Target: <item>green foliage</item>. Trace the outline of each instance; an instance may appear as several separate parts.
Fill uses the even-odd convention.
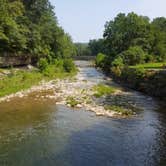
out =
[[[76,68],[74,63],[72,59],[64,59],[63,62],[63,67],[66,72],[69,72],[76,71]]]
[[[115,58],[111,65],[111,66],[116,67],[120,67],[121,69],[124,65],[124,63],[122,57],[118,56],[119,57]]]
[[[108,69],[115,70],[115,66],[117,68],[118,62],[121,66],[121,60],[116,60],[118,56],[122,58],[125,65],[134,65],[146,62],[153,62],[157,61],[161,62],[166,60],[166,18],[163,17],[155,18],[151,23],[148,17],[144,16],[140,16],[132,12],[128,14],[121,13],[116,16],[115,19],[108,22],[106,22],[103,36],[104,38],[103,44],[99,44],[101,48],[104,44],[104,53],[108,56],[106,56],[103,68],[108,71]]]
[[[16,0],[12,1],[4,0],[0,0],[0,53],[11,53],[15,55],[31,55],[31,57],[38,60],[42,57],[46,58],[50,56],[50,57],[55,58],[69,57],[75,54],[75,48],[70,36],[64,32],[64,31],[58,24],[57,19],[54,12],[53,7],[48,0],[22,0],[24,1]]]
[[[76,48],[77,52],[76,50],[77,54],[75,55],[80,56],[95,56],[100,53],[105,53],[104,39],[97,39],[99,40],[93,39],[95,40],[90,40],[88,44],[86,43],[77,43],[75,44]]]
[[[87,43],[75,43],[76,51],[76,56],[90,56],[91,54],[90,50]]]
[[[18,92],[16,91],[23,90],[29,88],[33,85],[38,83],[42,78],[42,74],[38,72],[30,72],[32,73],[26,72],[16,72],[18,73],[13,74],[4,78],[5,79],[0,80],[0,89],[1,89],[0,93],[0,97],[13,93]]]
[[[108,52],[114,55],[118,54],[126,50],[132,45],[138,45],[141,43],[141,46],[143,43],[138,40],[140,43],[136,42],[136,39],[144,39],[149,33],[149,20],[147,17],[139,16],[134,13],[130,13],[126,16],[125,14],[121,13],[117,15],[117,16],[114,20],[106,23],[105,27],[104,36],[106,40],[106,44],[108,48],[107,47]]]
[[[131,47],[126,51],[125,51],[118,55],[123,58],[124,63],[127,65],[134,65],[142,63],[146,62],[145,61],[145,54],[141,47],[135,46],[136,47]]]
[[[119,57],[115,58],[111,64],[111,71],[114,75],[119,76],[120,76],[124,66],[124,63],[122,57],[118,56]]]
[[[75,68],[74,61],[73,63],[72,59],[64,59],[63,62],[63,67],[66,72],[69,72],[74,70]]]
[[[104,63],[106,55],[105,55],[101,53],[99,53],[96,58],[96,62],[95,60],[96,66],[103,68],[101,67],[104,67]]]
[[[157,61],[156,60],[155,56],[151,54],[145,53],[145,63],[153,62]]]
[[[94,96],[98,98],[106,95],[109,95],[115,92],[117,90],[115,88],[107,85],[101,84],[99,84],[97,85],[93,87],[93,89],[94,93],[95,91]]]
[[[41,58],[38,63],[38,67],[40,70],[42,72],[47,69],[48,65],[47,59],[43,58]]]
[[[26,50],[26,46],[27,40],[25,36],[26,33],[28,33],[28,30],[21,22],[23,18],[24,8],[23,4],[18,0],[9,2],[10,1],[5,0],[1,0],[0,3],[0,52],[15,52],[24,51]]]
[[[52,77],[56,75],[56,73],[62,73],[71,74],[75,74],[77,70],[76,71],[76,67],[73,61],[71,60],[73,59],[55,59],[53,63],[49,65],[46,65],[45,67],[45,61],[44,64],[44,70],[43,68],[42,73],[46,76],[52,76]],[[62,75],[63,78],[63,74]]]
[[[104,40],[102,39],[95,40],[94,38],[94,40],[90,40],[88,46],[88,47],[90,51],[91,55],[95,56],[100,53],[105,53]]]
[[[159,63],[155,64],[152,63],[148,64],[140,65],[129,67],[127,67],[123,68],[121,75],[119,76],[114,73],[114,77],[127,86],[134,89],[141,91],[150,95],[158,97],[165,100],[166,92],[165,88],[166,82],[166,72],[161,70],[157,70],[157,71],[150,69],[158,69],[162,67],[162,65],[164,69],[164,64]],[[151,70],[146,70],[149,69]]]
[[[68,97],[67,97],[66,101],[67,99],[67,104],[74,108],[75,107],[79,104],[82,104],[78,101],[74,98],[75,97],[70,96]]]
[[[105,106],[106,111],[107,110],[114,111],[121,114],[121,115],[126,116],[133,115],[133,111],[128,109],[123,108],[123,107],[112,105],[109,105]]]
[[[154,40],[152,49],[154,54],[157,56],[157,60],[159,61],[163,61],[166,60],[166,18],[164,17],[158,17],[160,18],[155,18],[152,22],[151,26],[153,31],[154,37],[155,40]]]
[[[121,77],[122,70],[119,66],[115,67],[114,65],[112,68],[111,66],[111,73],[115,74],[114,75],[119,77],[120,75]]]
[[[114,72],[116,78],[120,78],[119,79],[128,83],[128,85],[131,85],[135,87],[136,88],[140,87],[139,86],[144,80],[146,76],[146,72],[147,73],[145,69],[143,68],[130,68],[126,67],[121,71],[121,75],[120,76],[115,74]]]
[[[13,69],[11,69],[11,71],[9,75],[4,77],[3,79],[0,79],[0,97],[11,94],[12,93],[18,92],[18,91],[30,88],[33,85],[37,84],[42,80],[48,80],[56,78],[63,78],[68,76],[72,76],[76,73],[73,70],[66,72],[63,65],[63,59],[57,60],[55,60],[55,63],[50,65],[48,65],[47,60],[42,58],[40,61],[40,67],[41,65],[40,71],[36,70],[32,71],[33,72],[25,71],[20,71],[18,72]]]

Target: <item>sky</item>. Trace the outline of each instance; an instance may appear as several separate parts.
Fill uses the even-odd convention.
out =
[[[50,0],[52,5],[55,6],[55,12],[59,22],[60,26],[62,26],[65,31],[66,32],[70,34],[74,42],[87,42],[91,39],[96,39],[101,38],[104,30],[104,26],[106,22],[107,21],[111,20],[119,13],[126,13],[126,14],[133,11],[134,12],[140,15],[144,15],[149,17],[151,20],[156,17],[160,17],[162,16],[166,17],[166,0]]]

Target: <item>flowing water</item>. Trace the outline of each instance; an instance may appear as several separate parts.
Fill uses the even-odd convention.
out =
[[[127,90],[127,95],[118,97],[113,101],[109,97],[106,102],[127,103],[132,104],[139,108],[136,116],[128,118],[117,118],[97,117],[94,113],[81,110],[73,110],[64,106],[56,106],[53,101],[41,100],[34,100],[36,93],[23,98],[15,98],[8,102],[4,102],[0,104],[0,166],[166,166],[166,108],[164,104],[152,98],[131,90]],[[81,68],[79,74],[89,80],[93,81],[104,82],[105,78],[103,74],[92,67],[88,66],[86,62],[76,62]],[[109,81],[112,86],[119,86],[111,81]]]

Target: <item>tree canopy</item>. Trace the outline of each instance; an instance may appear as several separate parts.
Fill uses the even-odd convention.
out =
[[[155,18],[152,22],[147,16],[140,16],[132,12],[128,14],[120,13],[113,20],[106,22],[102,42],[98,42],[94,48],[96,56],[99,52],[106,54],[105,64],[108,68],[116,58],[123,59],[123,62],[127,65],[133,65],[146,62],[153,61],[166,61],[166,18],[164,17]],[[93,46],[93,44],[91,40],[88,44]]]
[[[164,52],[166,47],[166,18],[162,17],[163,18],[158,18],[154,19],[151,23],[149,18],[144,16],[139,16],[133,12],[126,15],[122,13],[118,14],[116,18],[112,21],[107,22],[105,26],[104,37],[106,44],[107,53],[109,54],[116,55],[128,49],[132,46],[139,46],[146,52],[150,54],[152,54],[159,57],[166,58],[166,52]]]
[[[2,56],[4,52],[8,53],[12,53],[18,55],[27,54],[36,57],[46,57],[50,56],[55,57],[66,57],[73,55],[75,51],[75,47],[69,34],[65,33],[63,29],[58,24],[56,16],[54,12],[54,7],[50,4],[49,0],[0,0],[0,53]]]

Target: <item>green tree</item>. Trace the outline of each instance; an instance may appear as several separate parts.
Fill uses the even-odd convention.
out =
[[[162,17],[158,17],[160,18],[155,18],[152,22],[152,26],[151,24],[153,31],[154,35],[154,39],[152,51],[156,56],[156,58],[160,61],[166,60],[166,18]]]
[[[124,64],[129,65],[134,65],[142,63],[146,62],[145,61],[145,53],[142,49],[141,47],[135,46],[133,47],[131,47],[127,50],[118,55],[120,57],[123,59]]]
[[[134,13],[130,13],[126,16],[125,14],[121,13],[117,15],[117,16],[113,21],[107,22],[105,26],[104,37],[106,42],[106,46],[108,51],[108,54],[114,55],[115,56],[123,51],[127,50],[130,46],[140,45],[144,50],[145,49],[149,50],[150,48],[148,40],[149,40],[150,30],[150,26],[149,19],[148,17],[138,16],[138,15]]]
[[[97,55],[95,63],[96,63],[96,66],[103,68],[104,67],[104,63],[105,61],[106,55],[101,53],[97,53],[99,54]]]
[[[88,46],[91,53],[91,55],[95,56],[99,53],[105,53],[104,40],[102,39],[95,40],[94,38],[94,40],[90,40]]]
[[[28,33],[28,30],[21,21],[23,16],[24,8],[23,4],[18,0],[19,1],[14,1],[0,0],[0,51],[3,52],[11,52],[15,53],[21,51],[21,52],[25,51],[27,47],[26,42],[27,44],[26,33]]]
[[[91,55],[91,53],[87,43],[75,43],[76,51],[76,55],[79,56],[87,56]]]
[[[0,0],[0,52],[2,53],[6,52],[16,54],[16,55],[21,54],[27,54],[32,56],[32,58],[39,60],[42,56],[48,59],[62,57],[68,57],[75,54],[75,47],[70,36],[64,32],[64,30],[58,24],[58,22],[52,6],[48,0]]]

